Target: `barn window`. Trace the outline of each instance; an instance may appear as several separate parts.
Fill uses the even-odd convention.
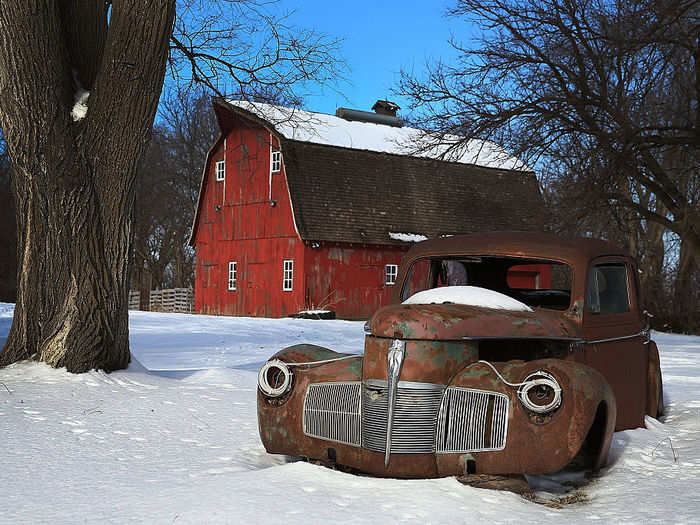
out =
[[[282,160],[281,155],[281,151],[277,150],[278,151],[272,151],[271,156],[271,169],[272,173],[276,173],[281,171],[281,164]]]
[[[230,261],[228,264],[228,290],[232,291],[236,290],[237,280],[237,261]]]
[[[216,181],[223,181],[225,177],[225,162],[226,161],[222,160],[216,162],[215,170],[216,176]]]
[[[293,260],[284,260],[283,265],[283,291],[292,291],[293,287]]]
[[[395,264],[387,264],[385,267],[385,274],[386,278],[385,283],[387,285],[395,285],[396,281],[398,266]]]

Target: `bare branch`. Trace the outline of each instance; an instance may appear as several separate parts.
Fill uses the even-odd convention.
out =
[[[339,58],[340,41],[314,31],[295,27],[288,24],[290,13],[278,15],[272,11],[279,6],[276,1],[262,2],[252,0],[234,1],[219,0],[202,4],[192,1],[182,2],[171,39],[170,72],[181,84],[201,83],[219,96],[229,95],[251,100],[279,102],[298,106],[305,90],[311,84],[334,88],[343,77],[345,65]]]
[[[615,201],[645,220],[653,221],[680,235],[700,251],[696,241],[700,219],[700,208],[687,189],[700,186],[700,133],[698,129],[700,84],[700,0],[689,0],[608,2],[603,0],[457,0],[449,15],[469,18],[481,27],[483,34],[472,47],[451,41],[458,54],[456,66],[440,62],[428,63],[423,78],[403,71],[397,92],[409,98],[412,123],[427,130],[426,139],[436,144],[451,142],[452,149],[459,148],[454,136],[461,136],[462,145],[473,138],[498,141],[531,166],[536,162],[568,169],[567,156],[581,155],[582,178],[610,189],[639,186],[650,193],[664,205],[666,216],[647,209],[635,196]],[[668,160],[683,157],[685,165],[681,168]],[[592,165],[586,159],[598,159]]]

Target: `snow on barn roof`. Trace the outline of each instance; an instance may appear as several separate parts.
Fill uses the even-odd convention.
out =
[[[465,147],[456,148],[454,152],[445,153],[449,146],[460,142],[460,137],[445,137],[449,144],[433,145],[429,143],[430,137],[419,129],[407,127],[397,127],[361,121],[351,121],[337,116],[267,104],[228,99],[229,104],[249,112],[274,126],[275,130],[289,140],[378,152],[431,158],[500,169],[531,171],[527,165],[500,146],[490,141],[474,139],[469,141]]]
[[[389,232],[389,238],[405,242],[410,242],[414,243],[423,241],[428,239],[426,236],[421,234],[405,233]]]

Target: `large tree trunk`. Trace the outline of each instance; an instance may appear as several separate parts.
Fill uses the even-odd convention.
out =
[[[136,167],[149,135],[162,85],[174,12],[174,0],[114,0],[108,24],[107,4],[90,0],[37,1],[3,0],[0,10],[0,123],[5,135],[12,164],[18,235],[18,295],[12,327],[0,358],[0,366],[32,357],[76,373],[95,368],[111,370],[127,367],[129,361],[128,326],[129,267]],[[71,114],[79,87],[90,91],[87,115],[75,121]]]

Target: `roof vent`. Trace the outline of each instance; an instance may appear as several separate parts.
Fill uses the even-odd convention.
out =
[[[375,112],[374,113],[360,110],[344,108],[337,108],[336,112],[336,116],[344,119],[350,121],[366,122],[371,123],[399,127],[403,127],[403,122],[400,118],[396,116],[396,111],[400,109],[398,105],[389,101],[378,100],[372,108]]]
[[[401,108],[395,103],[387,100],[377,100],[372,107],[376,114],[386,115],[396,117],[397,110]]]

